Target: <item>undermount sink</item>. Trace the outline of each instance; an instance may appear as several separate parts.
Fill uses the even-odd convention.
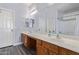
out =
[[[50,36],[51,39],[57,39],[57,37],[55,36]]]
[[[76,39],[64,38],[59,39],[61,40],[61,42],[66,44],[79,47],[79,41],[75,40]]]
[[[79,47],[79,41],[75,39],[68,38],[60,37],[59,38],[56,36],[50,36],[51,40],[54,40],[59,42],[64,43],[68,45],[74,46],[75,47]]]
[[[57,39],[57,36],[55,35],[50,35],[50,36],[46,34],[47,35],[41,35],[41,36],[50,38],[51,39]]]

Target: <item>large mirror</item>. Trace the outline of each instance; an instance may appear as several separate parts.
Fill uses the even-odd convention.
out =
[[[66,17],[62,17],[58,19],[59,23],[59,33],[62,34],[71,35],[75,35],[76,29],[76,17],[74,16],[68,16]]]
[[[55,24],[54,26],[55,20],[54,22],[55,18],[56,17],[52,16],[56,14],[54,12],[52,6],[47,3],[38,3],[40,4],[35,4],[36,6],[36,10],[37,8],[38,12],[35,17],[38,25],[37,26],[37,30],[38,32],[44,34],[42,33],[46,34],[50,33],[48,32],[55,33]]]
[[[73,3],[69,4],[71,3],[65,5],[64,3],[64,7],[63,5],[60,9],[58,9],[57,13],[58,11],[58,15],[57,19],[58,23],[55,25],[58,25],[58,28],[55,29],[58,29],[58,33],[61,34],[62,34],[70,36],[78,36],[79,34],[79,4],[75,4]]]

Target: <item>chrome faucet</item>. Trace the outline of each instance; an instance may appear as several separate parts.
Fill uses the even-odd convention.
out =
[[[60,38],[60,36],[61,35],[57,34],[57,38]]]

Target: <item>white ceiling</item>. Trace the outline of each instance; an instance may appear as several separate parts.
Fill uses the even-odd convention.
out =
[[[65,13],[71,12],[74,11],[78,11],[79,9],[79,3],[53,3],[55,4],[51,3],[53,4],[43,3],[35,3],[33,4],[29,3],[31,4],[27,3],[28,4],[24,3],[0,3],[0,7],[3,8],[10,9],[16,12],[16,14],[20,15],[18,16],[22,16],[26,15],[28,7],[29,9],[33,9],[31,8],[36,7],[38,11],[40,11],[44,9],[45,11],[45,8],[50,7],[52,7],[52,10],[55,9],[53,7],[56,7],[60,12]]]
[[[79,11],[79,3],[63,3],[65,4],[60,4],[59,7],[59,11],[61,11],[63,13],[67,13],[77,11]]]
[[[54,3],[50,4],[46,3],[37,3],[39,4],[34,4],[30,7],[33,7],[35,5],[37,7],[38,11],[40,11],[47,8],[47,7],[50,8],[54,9],[55,8],[59,10],[59,11],[63,13],[67,13],[75,11],[79,11],[79,3]]]
[[[21,16],[25,15],[27,11],[26,12],[27,8],[26,4],[22,3],[0,3],[0,8],[11,9],[9,10],[15,11],[15,13],[19,15],[20,16]]]

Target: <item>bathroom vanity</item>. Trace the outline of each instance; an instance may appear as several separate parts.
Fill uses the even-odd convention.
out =
[[[59,40],[56,38],[51,39],[51,37],[48,37],[45,35],[34,34],[22,33],[21,35],[22,41],[25,47],[31,49],[31,48],[35,49],[37,55],[79,55],[79,50],[77,50],[79,47],[78,45],[75,49],[73,45],[69,45],[65,43],[62,42],[64,41]],[[73,44],[72,41],[71,43]],[[46,36],[46,37],[45,38],[45,36]]]

